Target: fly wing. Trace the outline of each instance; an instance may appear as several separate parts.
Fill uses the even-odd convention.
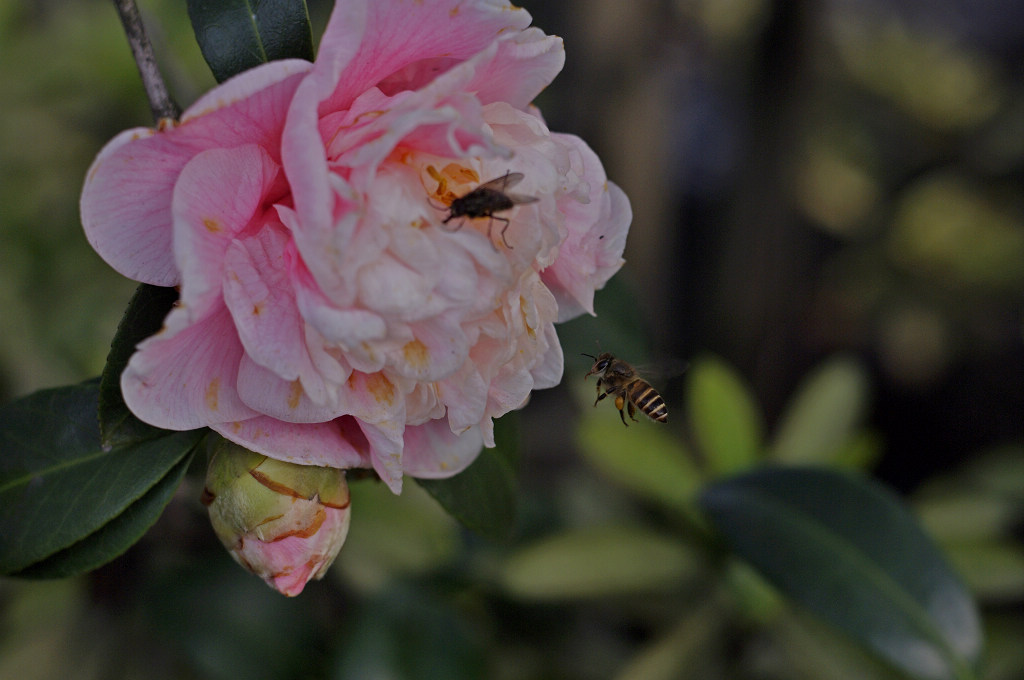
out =
[[[520,204],[531,203],[535,202],[539,200],[537,197],[511,193],[506,193],[505,196],[514,204]]]
[[[524,179],[525,175],[519,172],[510,172],[479,185],[476,189],[488,189],[503,192],[507,189],[514,186]]]

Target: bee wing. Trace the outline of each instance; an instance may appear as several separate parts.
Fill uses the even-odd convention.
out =
[[[520,204],[531,203],[535,202],[539,200],[537,197],[511,193],[506,193],[505,196],[515,204]]]
[[[663,380],[671,380],[680,376],[688,370],[690,365],[688,361],[673,357],[660,357],[651,363],[635,364],[633,365],[638,374],[648,379]]]
[[[525,175],[519,172],[511,172],[478,185],[477,189],[489,189],[504,192],[506,189],[514,186],[524,179]]]

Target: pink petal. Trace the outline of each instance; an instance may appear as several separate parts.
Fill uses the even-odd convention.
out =
[[[372,466],[379,476],[396,496],[401,493],[403,468],[403,451],[404,443],[403,434],[406,428],[403,422],[390,421],[382,424],[370,424],[363,421],[357,420],[363,433],[370,445]]]
[[[316,404],[308,395],[301,380],[296,378],[289,381],[272,371],[256,363],[247,354],[242,357],[239,369],[237,388],[240,399],[256,412],[291,423],[323,423],[334,419],[341,415],[339,407],[328,404]]]
[[[311,424],[290,423],[266,416],[258,416],[245,420],[212,424],[211,428],[226,438],[253,451],[284,461],[300,464],[326,466],[340,468],[367,467],[371,465],[369,443],[353,417],[343,417],[327,422]]]
[[[460,432],[479,423],[485,416],[487,401],[488,384],[480,374],[473,362],[466,362],[460,371],[437,384],[438,397],[447,408],[447,418],[450,430]]]
[[[403,458],[403,466],[406,474],[413,477],[432,479],[448,478],[462,471],[474,461],[483,447],[483,439],[479,428],[473,427],[458,435],[454,434],[444,420],[433,420],[421,425],[406,427],[405,432],[405,446]]]
[[[301,317],[290,281],[286,253],[289,242],[288,234],[280,227],[267,225],[254,234],[232,241],[223,256],[223,289],[224,301],[231,313],[246,353],[254,362],[268,369],[286,382],[303,377],[308,383],[315,375],[305,342],[304,321]]]
[[[215,308],[204,318],[190,325],[181,323],[188,314],[186,307],[177,307],[169,314],[165,330],[140,344],[121,377],[122,393],[129,408],[141,420],[158,427],[175,430],[189,430],[222,422],[250,418],[256,414],[241,402],[235,389],[239,364],[243,351],[227,309],[221,305]]]
[[[261,147],[251,144],[229,149],[211,149],[198,153],[183,168],[174,189],[172,208],[174,219],[174,244],[175,258],[183,279],[182,298],[190,307],[193,318],[203,315],[208,308],[220,299],[225,265],[225,254],[234,238],[250,225],[253,220],[261,218],[261,208],[279,173],[279,167]]]
[[[622,254],[632,215],[628,200],[617,186],[607,181],[602,165],[596,155],[582,140],[570,135],[552,135],[572,149],[573,173],[581,179],[580,188],[589,190],[585,201],[573,191],[568,191],[558,199],[559,209],[565,216],[567,235],[558,252],[558,259],[542,272],[542,278],[555,296],[559,305],[558,322],[566,321],[584,312],[593,314],[593,296],[623,264]]]
[[[312,67],[308,63],[293,60],[272,62],[252,70],[215,88],[186,112],[180,124],[160,131],[138,128],[123,132],[108,143],[94,161],[86,177],[80,204],[83,225],[89,243],[115,270],[132,279],[161,286],[178,285],[180,277],[173,258],[171,201],[173,187],[182,168],[196,154],[206,149],[256,143],[270,150],[277,147],[287,104],[303,73]]]
[[[530,24],[531,18],[525,10],[510,7],[506,2],[486,2],[466,3],[459,0],[437,0],[427,3],[408,3],[365,0],[365,24],[353,20],[359,9],[348,7],[363,4],[352,1],[337,5],[324,34],[315,69],[328,71],[337,86],[323,104],[322,110],[340,110],[348,107],[354,98],[389,75],[420,61],[440,58],[463,60],[484,49],[503,33],[520,31]],[[344,77],[339,79],[342,71],[337,66],[344,63]],[[352,46],[358,46],[353,56]],[[425,83],[413,83],[414,88]]]
[[[518,109],[525,109],[542,90],[548,85],[563,68],[565,59],[564,47],[561,38],[546,35],[538,28],[529,28],[513,35],[512,39],[501,41],[494,56],[483,63],[475,65],[473,79],[465,90],[475,93],[481,103],[505,102]]]
[[[432,318],[412,325],[413,338],[396,351],[389,352],[389,367],[401,376],[424,382],[431,382],[443,379],[455,372],[466,361],[469,351],[468,341],[455,315],[439,315]]]
[[[544,334],[547,347],[547,351],[543,352],[541,360],[529,370],[534,383],[533,389],[545,389],[557,386],[561,382],[564,369],[564,361],[562,348],[557,336],[557,332],[552,324],[547,324],[544,328]]]

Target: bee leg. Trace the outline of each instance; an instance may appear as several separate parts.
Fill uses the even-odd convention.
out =
[[[630,419],[634,421],[634,422],[638,422],[634,415],[636,411],[633,403],[628,401],[628,412]]]
[[[620,414],[620,418],[624,425],[628,427],[628,424],[625,419],[624,412],[624,398],[620,395],[616,397],[615,404]],[[632,407],[631,403],[629,407]]]

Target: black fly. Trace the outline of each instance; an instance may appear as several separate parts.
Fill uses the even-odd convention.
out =
[[[452,200],[449,206],[449,214],[441,223],[446,224],[453,219],[460,217],[477,218],[485,217],[505,223],[501,231],[501,237],[504,244],[511,249],[511,247],[505,238],[505,233],[509,226],[509,219],[494,214],[498,212],[508,210],[519,204],[536,202],[539,198],[506,192],[506,190],[516,185],[524,178],[524,174],[519,172],[507,172],[503,176],[484,182],[463,196]]]

